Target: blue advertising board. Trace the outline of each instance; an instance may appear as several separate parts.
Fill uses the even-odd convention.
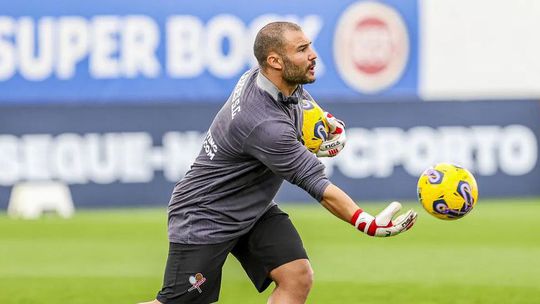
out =
[[[350,0],[335,2],[306,0],[282,2],[262,0],[255,5],[242,0],[209,1],[167,0],[163,1],[135,0],[55,1],[51,0],[35,1],[0,1],[0,103],[98,102],[223,102],[239,76],[247,69],[256,64],[252,49],[255,35],[262,26],[271,21],[284,20],[298,23],[310,39],[318,55],[317,80],[310,91],[322,101],[335,102],[352,100],[369,101],[391,98],[414,100],[417,95],[418,33],[417,1],[354,1]]]
[[[6,207],[11,187],[23,181],[58,180],[68,184],[72,191],[76,207],[101,207],[105,206],[166,205],[175,182],[183,176],[200,150],[204,135],[220,105],[214,103],[198,104],[156,103],[151,104],[75,104],[0,106],[0,209]],[[417,178],[424,169],[440,161],[456,163],[469,169],[477,177],[481,197],[520,196],[540,195],[540,165],[538,159],[540,136],[540,103],[536,101],[444,102],[411,102],[404,103],[342,103],[322,104],[326,108],[347,123],[348,144],[336,158],[323,159],[330,179],[357,200],[372,200],[415,199]],[[282,202],[314,201],[299,189],[286,183],[277,199]]]

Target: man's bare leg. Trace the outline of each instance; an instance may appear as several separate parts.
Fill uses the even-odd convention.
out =
[[[267,303],[270,304],[301,304],[305,303],[313,282],[313,271],[308,259],[300,259],[285,264],[273,269],[270,273],[270,277],[275,282],[276,287],[270,296]]]

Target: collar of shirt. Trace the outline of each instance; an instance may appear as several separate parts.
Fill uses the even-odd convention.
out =
[[[259,70],[257,77],[257,85],[263,90],[267,92],[271,95],[274,100],[279,101],[286,105],[293,104],[298,104],[299,99],[302,95],[303,89],[303,85],[298,85],[294,92],[289,96],[286,97],[282,92],[280,92],[278,88],[265,76]]]

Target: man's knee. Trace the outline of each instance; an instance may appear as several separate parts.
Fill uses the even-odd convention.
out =
[[[293,287],[301,290],[305,292],[309,292],[313,284],[314,277],[314,273],[313,270],[309,264],[305,267],[301,269],[297,272],[292,275],[294,276],[288,280],[293,282],[289,282],[289,284],[293,284]]]
[[[312,286],[313,282],[314,275],[312,267],[307,259],[299,259],[301,260],[296,260],[283,265],[275,269],[270,273],[272,278],[275,282],[277,286],[299,292],[309,292]]]

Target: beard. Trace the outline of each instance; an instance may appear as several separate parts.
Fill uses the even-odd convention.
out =
[[[284,65],[283,74],[283,79],[288,83],[292,85],[296,85],[312,83],[315,81],[315,78],[311,79],[309,78],[308,73],[311,65],[305,68],[294,64],[285,56],[283,56]]]

